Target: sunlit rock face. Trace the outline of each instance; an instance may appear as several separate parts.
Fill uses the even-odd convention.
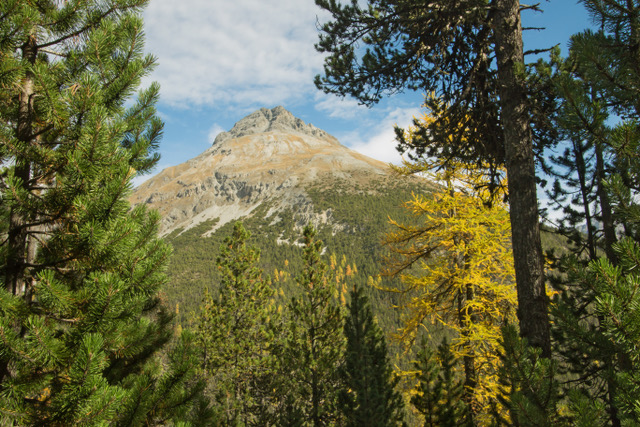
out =
[[[198,156],[182,164],[165,169],[135,189],[130,199],[132,204],[145,204],[159,211],[162,217],[161,234],[165,235],[175,230],[186,230],[208,220],[219,218],[212,231],[226,223],[252,214],[260,205],[268,201],[270,205],[268,215],[276,217],[278,212],[289,208],[303,217],[314,211],[305,189],[311,184],[327,186],[336,181],[353,182],[354,187],[366,188],[373,180],[392,179],[389,165],[360,154],[345,147],[335,138],[324,131],[304,122],[279,105],[272,109],[263,108],[238,121],[230,131],[219,133],[211,147]],[[330,220],[326,212],[316,214]]]

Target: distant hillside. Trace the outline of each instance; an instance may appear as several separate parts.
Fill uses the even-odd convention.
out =
[[[303,122],[281,107],[261,109],[239,121],[230,131],[219,134],[212,147],[199,156],[180,165],[164,170],[137,188],[130,199],[135,204],[142,203],[159,210],[163,218],[161,231],[174,246],[174,253],[169,274],[171,279],[166,291],[169,302],[178,306],[181,320],[198,307],[204,287],[215,289],[217,278],[215,262],[222,240],[229,235],[234,221],[241,220],[252,234],[253,243],[262,250],[262,265],[266,273],[273,277],[275,269],[286,270],[293,275],[300,271],[300,248],[295,244],[304,226],[310,222],[319,229],[319,236],[325,243],[327,254],[335,253],[339,262],[343,256],[358,270],[355,280],[366,283],[368,276],[376,276],[380,271],[383,250],[380,243],[388,227],[388,217],[400,218],[406,215],[402,203],[410,198],[412,192],[429,192],[433,185],[422,179],[395,176],[387,165],[348,149],[327,133]],[[393,295],[372,290],[372,300],[381,322],[390,329],[395,322]],[[283,296],[293,293],[291,280],[278,282]]]

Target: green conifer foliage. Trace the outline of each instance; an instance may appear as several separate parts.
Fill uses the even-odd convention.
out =
[[[575,266],[569,271],[571,283],[588,295],[590,314],[586,309],[580,314],[567,299],[560,300],[554,314],[558,321],[558,329],[565,332],[566,347],[581,350],[572,358],[565,357],[572,372],[579,379],[569,386],[574,393],[571,400],[577,419],[594,419],[593,404],[607,409],[607,417],[613,425],[634,425],[640,423],[640,350],[640,297],[637,291],[640,286],[640,247],[637,242],[629,238],[625,238],[612,245],[619,263],[615,266],[608,259],[602,258],[593,261],[586,267]],[[591,406],[579,404],[586,399],[592,402]]]
[[[566,418],[560,417],[560,401],[561,397],[559,385],[556,378],[557,368],[557,361],[548,358],[542,357],[540,349],[530,346],[525,339],[519,337],[517,329],[512,325],[508,325],[503,328],[503,352],[501,356],[503,364],[500,374],[500,380],[503,388],[504,404],[509,410],[508,416],[499,412],[494,413],[494,421],[495,425],[522,426],[547,426],[566,425]]]
[[[562,134],[567,136],[581,153],[570,160],[575,166],[564,169],[573,172],[560,177],[563,190],[579,186],[582,200],[574,201],[575,210],[565,209],[572,216],[583,211],[590,245],[588,258],[575,251],[574,258],[563,263],[564,282],[553,306],[554,324],[553,333],[557,343],[557,352],[568,381],[559,383],[569,399],[571,422],[577,425],[607,425],[618,426],[638,423],[637,412],[630,408],[637,406],[638,398],[634,386],[624,380],[635,368],[636,349],[627,344],[635,339],[633,330],[626,327],[636,317],[634,302],[635,295],[636,243],[638,239],[638,205],[635,199],[640,189],[638,153],[640,106],[638,102],[638,85],[640,74],[637,66],[640,49],[638,38],[640,7],[637,3],[621,0],[582,0],[600,31],[588,30],[573,36],[569,58],[557,83],[561,108],[558,123]],[[616,116],[622,119],[612,127],[609,116]],[[582,230],[574,230],[574,236],[582,237]],[[628,238],[619,241],[624,234]]]
[[[563,214],[558,223],[558,231],[566,235],[576,247],[575,253],[579,256],[594,259],[598,250],[602,247],[611,258],[610,246],[615,240],[615,231],[612,222],[610,199],[604,188],[604,179],[612,173],[612,165],[607,160],[611,157],[607,135],[609,131],[605,125],[608,116],[602,96],[574,75],[567,71],[575,67],[575,58],[564,63],[563,72],[554,79],[561,96],[560,108],[557,120],[562,137],[566,140],[563,151],[558,155],[548,156],[551,164],[550,172],[555,177],[552,188],[548,193],[556,209],[561,209]],[[585,234],[577,229],[582,225],[586,230]]]
[[[401,425],[403,417],[403,403],[401,395],[395,389],[399,379],[393,377],[392,367],[387,352],[387,347],[382,331],[376,322],[367,299],[361,287],[354,286],[350,294],[349,312],[345,320],[344,331],[346,342],[345,362],[340,371],[343,387],[340,395],[339,404],[347,426],[386,426]]]
[[[463,392],[464,382],[456,378],[455,367],[457,362],[445,337],[435,352],[431,351],[425,339],[422,344],[413,368],[418,372],[417,378],[418,382],[417,393],[411,398],[411,402],[414,406],[424,417],[424,427],[447,426],[456,426],[473,425],[470,411],[463,398]]]
[[[9,0],[0,2],[0,228],[2,232],[0,254],[0,425],[79,425],[165,423],[188,412],[183,403],[190,400],[193,371],[180,361],[191,356],[183,344],[176,344],[168,363],[162,364],[153,356],[172,338],[171,318],[163,309],[157,294],[164,281],[170,248],[157,238],[158,216],[139,207],[131,211],[126,199],[132,177],[151,168],[158,158],[154,151],[162,132],[162,122],[154,115],[159,86],[141,91],[134,102],[126,103],[155,63],[153,57],[143,55],[143,25],[140,14],[146,0],[31,1]]]
[[[510,425],[573,425],[582,426],[605,425],[637,425],[640,421],[640,368],[638,364],[640,357],[640,297],[637,291],[640,286],[640,245],[632,239],[624,238],[613,245],[618,265],[604,257],[591,261],[587,267],[574,262],[568,272],[568,280],[574,289],[572,293],[565,293],[555,301],[553,313],[562,363],[541,357],[538,350],[528,347],[525,341],[519,339],[513,328],[505,328],[502,377],[511,417]],[[568,375],[558,376],[559,368],[568,369]],[[571,294],[580,292],[585,294],[580,300]]]
[[[273,298],[274,294],[270,281],[258,266],[260,255],[258,250],[245,244],[251,235],[239,222],[234,225],[232,235],[225,239],[216,262],[221,274],[221,283],[215,296],[206,291],[197,322],[197,335],[202,354],[201,364],[210,381],[212,392],[221,408],[222,423],[226,425],[247,424],[265,425],[265,419],[273,416],[269,410],[272,394],[267,390],[274,365],[271,349],[274,343],[273,325],[278,321]]]
[[[322,241],[316,239],[316,232],[310,225],[304,228],[304,271],[295,279],[301,292],[299,297],[293,297],[288,305],[287,337],[279,353],[280,366],[291,371],[282,388],[284,406],[280,425],[308,425],[316,427],[335,424],[338,420],[337,399],[340,387],[338,371],[344,353],[343,316],[337,301],[338,288],[327,272],[328,268],[321,258],[323,246]]]

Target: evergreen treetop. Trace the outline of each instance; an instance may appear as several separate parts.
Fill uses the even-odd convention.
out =
[[[2,425],[74,425],[164,423],[186,418],[198,388],[192,371],[183,362],[191,357],[189,346],[175,344],[168,364],[163,365],[156,354],[172,337],[171,317],[164,309],[159,296],[171,248],[157,238],[158,216],[140,207],[131,210],[126,200],[134,175],[149,170],[159,158],[154,152],[162,133],[162,123],[154,114],[159,88],[155,84],[139,92],[133,104],[127,102],[154,65],[153,56],[143,54],[143,24],[140,14],[147,1],[138,0],[7,1],[0,3],[0,187],[2,240],[0,244],[0,404]]]
[[[258,249],[246,244],[251,234],[238,222],[233,225],[232,235],[224,239],[216,264],[221,273],[220,284],[214,292],[206,290],[197,320],[197,340],[201,354],[201,365],[209,382],[209,389],[221,410],[221,423],[228,425],[240,424],[263,425],[267,422],[256,414],[270,415],[266,402],[259,399],[262,392],[259,385],[268,381],[273,368],[272,347],[276,345],[273,330],[279,319],[273,299],[274,293],[269,280],[257,265],[260,257]]]
[[[304,270],[295,278],[301,292],[299,296],[293,297],[288,305],[287,334],[283,345],[278,355],[281,366],[286,366],[292,371],[285,383],[285,408],[281,424],[288,423],[306,423],[315,427],[334,424],[341,419],[337,409],[338,391],[340,387],[338,371],[344,353],[344,337],[342,336],[343,316],[341,308],[337,303],[338,289],[328,273],[328,266],[322,259],[321,254],[323,247],[322,241],[316,239],[316,230],[311,226],[306,226],[303,232],[304,246],[303,250]]]
[[[350,293],[350,300],[344,326],[344,333],[346,340],[345,361],[340,370],[343,386],[339,398],[339,404],[347,426],[385,426],[402,425],[403,415],[403,403],[402,398],[396,389],[398,378],[394,376],[383,334],[375,319],[362,287],[354,286]]]

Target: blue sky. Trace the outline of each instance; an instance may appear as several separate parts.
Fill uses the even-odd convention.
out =
[[[156,56],[159,64],[150,79],[161,83],[161,99],[158,110],[165,123],[165,132],[160,151],[162,158],[154,173],[166,167],[176,165],[196,156],[207,149],[219,131],[229,130],[235,122],[259,108],[282,105],[298,117],[336,136],[344,145],[380,160],[397,162],[399,157],[394,148],[393,125],[405,126],[421,111],[422,93],[407,93],[393,96],[370,108],[359,106],[356,101],[323,94],[313,85],[313,77],[322,71],[322,56],[313,49],[318,36],[316,22],[328,17],[310,0],[152,0],[144,13],[147,50]],[[523,26],[547,28],[540,31],[528,31],[525,35],[525,50],[549,47],[560,42],[564,54],[569,36],[591,25],[586,10],[575,0],[541,0],[542,13],[527,11],[523,13]],[[135,180],[142,183],[148,176]]]

